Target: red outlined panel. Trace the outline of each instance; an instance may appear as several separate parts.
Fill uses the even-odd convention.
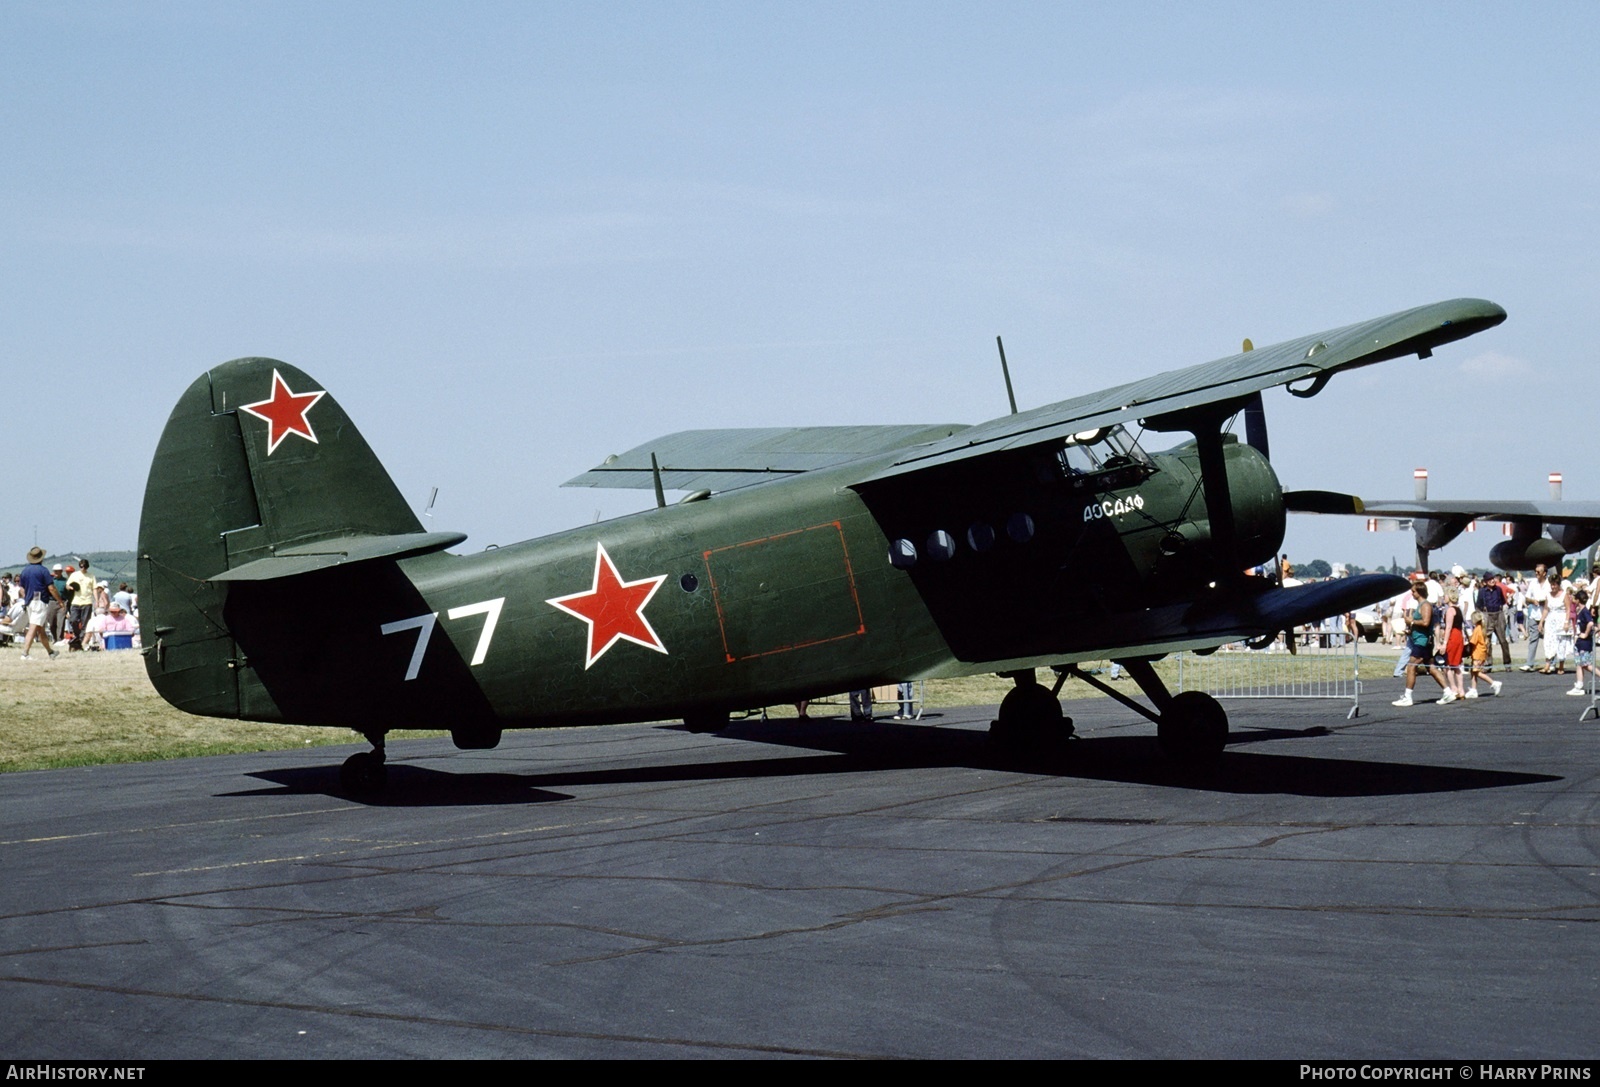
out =
[[[866,629],[855,579],[840,522],[835,521],[704,551],[703,557],[716,608],[727,664],[865,635]]]

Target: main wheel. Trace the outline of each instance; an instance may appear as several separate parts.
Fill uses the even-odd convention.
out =
[[[380,793],[385,788],[387,775],[385,763],[374,752],[358,752],[347,759],[341,767],[340,776],[341,785],[348,792],[360,795]]]
[[[1174,761],[1193,764],[1215,761],[1223,752],[1228,734],[1228,724],[1226,712],[1215,698],[1202,692],[1186,691],[1174,696],[1158,723],[1158,740],[1164,753]]]
[[[452,741],[458,749],[469,750],[484,750],[496,748],[502,739],[502,729],[488,727],[470,727],[451,730]]]
[[[1070,737],[1073,731],[1071,721],[1063,716],[1060,702],[1049,690],[1037,684],[1024,684],[1009,691],[1000,704],[997,720],[992,721],[989,732],[992,744],[1007,754],[1036,753]]]

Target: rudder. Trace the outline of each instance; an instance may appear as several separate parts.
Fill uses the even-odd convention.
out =
[[[358,537],[426,539],[419,521],[361,435],[332,396],[299,369],[269,358],[244,358],[213,368],[194,382],[182,396],[163,430],[146,488],[139,535],[140,620],[147,668],[158,691],[172,704],[194,714],[275,719],[271,706],[241,704],[238,649],[223,617],[229,586],[217,576],[322,541]]]

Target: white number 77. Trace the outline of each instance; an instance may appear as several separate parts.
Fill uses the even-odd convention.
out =
[[[485,660],[505,598],[501,598],[450,608],[446,614],[448,619],[453,620],[483,614],[486,618],[469,665],[478,666]],[[412,629],[420,631],[412,653],[404,679],[409,682],[417,677],[430,639],[437,622],[437,611],[423,615],[381,624],[379,633],[386,635]]]
[[[486,656],[505,598],[501,597],[491,600],[452,608],[446,613],[449,619],[454,620],[474,615],[485,614],[486,618],[469,666],[476,666],[482,663]]]
[[[380,634],[387,635],[410,629],[418,629],[420,633],[412,653],[404,679],[408,681],[416,679],[431,635],[436,624],[437,612],[431,612],[423,615],[380,625]]]

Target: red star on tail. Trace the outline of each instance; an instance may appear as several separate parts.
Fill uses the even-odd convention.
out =
[[[619,640],[626,640],[664,654],[668,652],[643,613],[645,607],[666,578],[665,574],[629,582],[623,581],[603,545],[597,543],[594,577],[590,590],[546,600],[548,604],[584,621],[588,627],[586,670]]]
[[[269,457],[290,433],[298,434],[314,443],[319,442],[306,417],[307,412],[327,393],[322,391],[297,394],[292,391],[275,368],[271,395],[265,400],[239,406],[241,410],[264,420],[269,424],[268,449]]]

